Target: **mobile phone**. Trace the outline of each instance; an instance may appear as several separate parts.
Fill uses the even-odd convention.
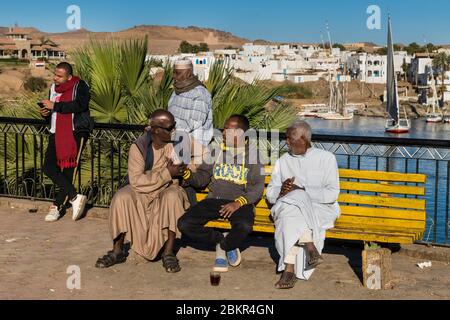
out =
[[[38,102],[37,104],[41,109],[44,108],[45,108],[45,106],[42,102]]]

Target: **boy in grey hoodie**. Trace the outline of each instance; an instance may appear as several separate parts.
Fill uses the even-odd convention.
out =
[[[218,272],[228,272],[228,265],[235,267],[241,263],[241,256],[239,247],[245,239],[253,230],[255,205],[263,197],[265,177],[263,173],[263,166],[257,156],[257,151],[249,146],[245,139],[244,133],[249,130],[249,120],[243,115],[233,115],[227,120],[224,130],[224,143],[221,147],[222,151],[212,165],[204,163],[198,167],[197,172],[186,171],[184,178],[184,183],[195,188],[204,188],[208,185],[209,193],[207,198],[189,209],[186,213],[178,222],[179,229],[185,236],[193,240],[212,243],[216,244],[216,257],[214,270]],[[213,229],[204,227],[208,222],[219,218],[228,219],[232,227],[229,234],[223,234]]]

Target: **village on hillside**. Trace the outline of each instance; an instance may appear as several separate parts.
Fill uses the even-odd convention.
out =
[[[288,100],[302,111],[327,104],[330,96],[330,83],[334,82],[346,87],[346,101],[353,104],[352,113],[368,116],[383,116],[384,112],[383,104],[386,100],[387,62],[386,48],[372,43],[361,42],[344,44],[334,44],[322,38],[322,43],[272,43],[259,40],[252,42],[237,38],[225,33],[216,34],[209,29],[201,42],[201,36],[188,35],[195,41],[176,40],[179,45],[177,52],[169,54],[153,54],[150,48],[146,59],[160,61],[162,65],[167,62],[172,63],[181,58],[190,59],[194,66],[194,71],[201,81],[207,81],[212,65],[218,61],[233,70],[233,76],[247,83],[260,81],[271,87],[284,86],[291,88],[301,87],[301,94],[290,94],[280,98]],[[86,43],[88,37],[99,41],[100,35],[85,31],[75,34],[67,33],[67,37],[74,41],[64,40],[64,34],[60,34],[56,37],[46,36],[31,28],[14,27],[0,29],[0,98],[14,99],[14,95],[22,90],[28,77],[40,77],[49,80],[50,75],[47,64],[53,61],[70,59],[70,52],[74,49],[75,43]],[[413,108],[409,110],[411,117],[425,116],[426,106],[432,104],[431,81],[435,81],[435,85],[438,90],[441,107],[445,113],[450,97],[450,70],[441,71],[433,62],[434,58],[440,54],[450,54],[450,46],[435,46],[431,44],[422,47],[415,42],[407,46],[395,44],[394,65],[399,84],[399,100],[412,104]],[[142,37],[138,31],[146,32],[145,27],[141,26],[119,33],[119,39],[135,34]],[[68,44],[69,50],[50,39],[58,39]],[[184,32],[200,32],[200,28],[188,27]],[[178,40],[183,36],[183,29],[175,28]],[[151,69],[153,74],[163,71],[163,67]],[[175,44],[171,44],[172,52]],[[31,37],[38,34],[39,38]],[[154,40],[158,42],[169,40]]]

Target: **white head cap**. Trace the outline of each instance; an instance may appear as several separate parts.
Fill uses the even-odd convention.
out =
[[[174,68],[179,70],[188,69],[193,69],[193,65],[191,61],[192,60],[182,59],[181,60],[177,60],[174,65]]]

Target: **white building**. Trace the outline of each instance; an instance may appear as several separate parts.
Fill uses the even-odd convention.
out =
[[[383,55],[363,53],[354,54],[347,60],[349,65],[350,73],[356,75],[358,79],[363,82],[372,83],[384,84],[388,81],[386,77],[387,71],[387,56]],[[404,63],[408,64],[411,62],[411,58],[406,52],[400,51],[394,53],[394,67],[395,71],[399,77],[404,75],[403,65]]]
[[[296,73],[292,73],[294,74],[290,74],[287,76],[287,80],[292,82],[295,83],[299,83],[310,82],[319,81],[321,74],[317,73],[318,74],[308,74]]]
[[[252,43],[248,43],[243,45],[243,50],[239,51],[235,49],[222,49],[212,52],[197,54],[180,54],[172,56],[148,56],[148,59],[152,58],[172,63],[181,58],[190,59],[194,66],[194,71],[201,81],[207,81],[211,66],[216,61],[223,61],[226,65],[234,70],[234,76],[248,83],[258,80],[289,81],[298,83],[319,80],[319,77],[328,77],[328,70],[337,70],[342,68],[341,61],[346,61],[349,52],[341,52],[339,48],[333,48],[333,56],[330,56],[328,52],[317,45],[309,44],[256,45]]]
[[[428,79],[432,69],[432,59],[426,54],[416,54],[413,60],[412,58],[411,64],[408,70],[407,78],[410,83],[417,86],[428,86]]]

